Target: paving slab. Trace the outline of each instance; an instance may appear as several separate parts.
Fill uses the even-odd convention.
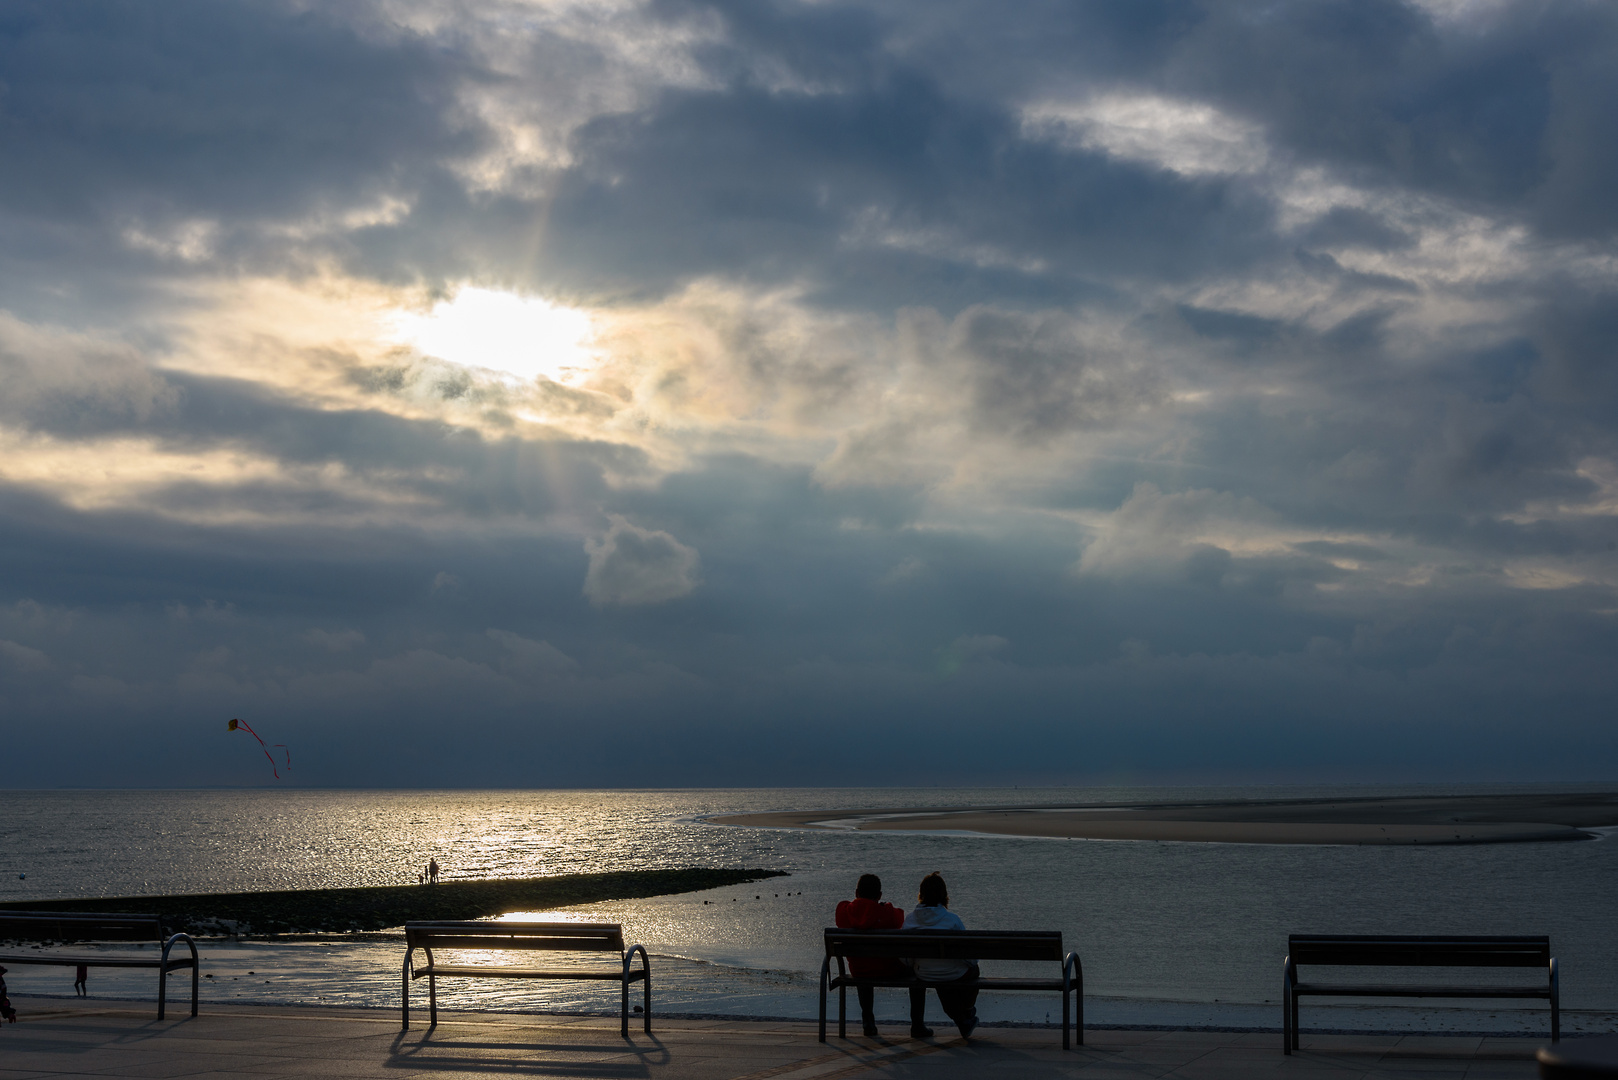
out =
[[[816,1040],[816,1025],[804,1022],[656,1018],[654,1032],[620,1037],[615,1018],[451,1012],[434,1028],[419,1020],[402,1032],[396,1011],[236,1006],[157,1022],[150,1006],[18,998],[23,1022],[0,1029],[0,1080],[61,1080],[67,1076],[155,1080],[224,1077],[341,1077],[348,1080],[466,1077],[546,1077],[612,1080],[965,1080],[981,1077],[1104,1080],[1247,1080],[1273,1077],[1315,1080],[1527,1080],[1538,1075],[1532,1053],[1543,1040],[1433,1036],[1305,1036],[1302,1050],[1288,1057],[1280,1051],[1280,1035],[1194,1031],[1088,1031],[1085,1045],[1063,1052],[1058,1030],[981,1027],[970,1041],[943,1031],[934,1039],[910,1040],[900,1028],[878,1038]]]

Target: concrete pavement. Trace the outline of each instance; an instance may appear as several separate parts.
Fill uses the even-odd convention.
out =
[[[1256,1077],[1504,1080],[1538,1076],[1532,1054],[1542,1039],[1487,1039],[1435,1036],[1305,1036],[1302,1053],[1284,1057],[1277,1034],[1119,1031],[1088,1031],[1086,1046],[1064,1053],[1056,1030],[980,1028],[969,1043],[951,1033],[929,1040],[910,1040],[900,1027],[884,1038],[817,1041],[812,1023],[657,1019],[654,1033],[619,1038],[616,1019],[451,1012],[433,1029],[420,1023],[403,1033],[395,1012],[241,1006],[158,1022],[152,1005],[16,997],[23,1021],[0,1030],[0,1080],[60,1078],[273,1077],[390,1078],[464,1076],[564,1077],[585,1080],[769,1080],[1035,1078],[1237,1080]]]

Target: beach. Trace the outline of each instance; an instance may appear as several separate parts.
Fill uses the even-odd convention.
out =
[[[1618,826],[1618,796],[1608,792],[1477,796],[1189,801],[1125,806],[1110,804],[938,807],[907,809],[810,810],[717,816],[711,821],[734,826],[879,832],[957,832],[1070,839],[1268,844],[1362,845],[1438,845],[1591,840],[1589,829]]]

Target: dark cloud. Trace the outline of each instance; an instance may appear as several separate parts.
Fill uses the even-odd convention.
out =
[[[456,110],[448,92],[458,75],[469,74],[463,55],[351,9],[360,26],[320,8],[268,0],[223,5],[182,1],[161,5],[28,1],[8,5],[0,30],[0,73],[6,88],[0,113],[0,150],[13,165],[0,180],[0,198],[12,213],[71,220],[151,219],[158,226],[199,217],[222,217],[227,227],[290,217],[320,208],[340,212],[358,202],[396,192],[398,180],[477,148],[481,130]]]
[[[11,722],[0,784],[162,782],[177,747],[195,755],[191,782],[258,782],[205,733],[248,713],[299,748],[300,781],[320,784],[927,783],[1115,776],[1369,779],[1610,776],[1618,765],[1610,715],[1618,602],[1615,223],[1618,14],[1576,1],[1493,5],[1465,17],[1397,0],[1104,0],[1023,5],[697,2],[565,12],[487,5],[23,2],[0,12],[0,709]],[[583,372],[534,381],[430,356],[383,333],[400,304],[419,312],[470,282],[591,308],[598,333]],[[824,752],[859,739],[865,761]]]
[[[1025,141],[1013,117],[994,107],[951,99],[931,79],[900,71],[832,91],[771,90],[749,82],[714,91],[670,92],[651,113],[605,118],[582,128],[574,141],[581,162],[562,178],[550,211],[544,253],[564,282],[607,288],[663,283],[693,274],[731,273],[768,281],[794,280],[810,273],[859,282],[868,300],[888,299],[889,248],[975,271],[982,263],[1033,264],[1078,282],[1118,274],[1176,278],[1220,264],[1246,262],[1267,250],[1265,205],[1218,180],[1192,181],[1085,152]],[[1008,296],[1021,283],[1008,276]]]

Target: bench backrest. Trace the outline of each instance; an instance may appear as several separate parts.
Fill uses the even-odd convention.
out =
[[[892,957],[938,959],[987,959],[992,960],[1063,961],[1062,934],[1058,931],[1011,931],[863,930],[828,928],[824,931],[826,954],[831,957]]]
[[[608,923],[443,921],[439,922],[410,922],[405,925],[408,947],[480,949],[510,949],[568,951],[608,951],[623,955],[624,943],[621,925]]]
[[[1288,940],[1288,954],[1294,964],[1356,966],[1536,967],[1546,967],[1551,959],[1549,936],[1433,936],[1411,935],[1291,935]]]
[[[160,916],[147,914],[87,913],[65,912],[31,912],[10,910],[0,912],[0,940],[111,941],[158,942],[163,937]]]

